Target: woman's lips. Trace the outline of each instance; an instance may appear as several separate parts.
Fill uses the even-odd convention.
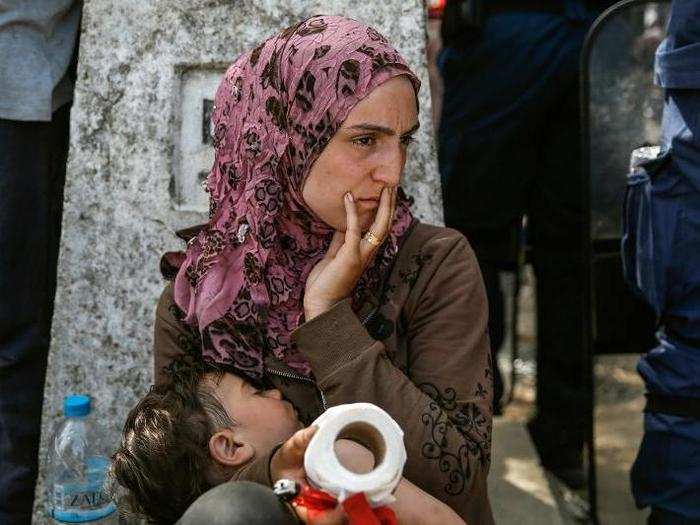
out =
[[[360,205],[364,207],[370,208],[374,208],[378,206],[379,204],[379,199],[375,199],[373,198],[371,199],[356,199],[356,202]]]

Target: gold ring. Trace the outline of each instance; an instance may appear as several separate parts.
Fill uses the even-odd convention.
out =
[[[375,234],[370,231],[366,231],[368,232],[364,235],[364,240],[370,244],[376,247],[379,247],[382,243],[382,242]]]

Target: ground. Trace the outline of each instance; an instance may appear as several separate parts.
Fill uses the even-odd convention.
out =
[[[523,276],[523,284],[519,295],[518,358],[513,362],[511,338],[509,333],[499,359],[509,383],[513,363],[515,370],[515,386],[511,402],[506,407],[504,415],[495,421],[494,436],[494,468],[490,477],[492,488],[492,499],[506,495],[514,484],[529,488],[529,495],[522,492],[518,502],[530,509],[528,513],[510,511],[499,516],[498,502],[493,501],[498,523],[517,523],[523,525],[523,517],[542,511],[553,501],[563,524],[587,523],[587,495],[585,491],[571,493],[552,476],[544,474],[551,496],[547,495],[547,490],[536,482],[527,482],[542,478],[534,470],[526,471],[519,477],[505,471],[503,465],[522,463],[523,450],[535,451],[530,442],[526,450],[519,441],[527,436],[523,425],[534,412],[536,332],[534,285],[534,277],[531,268],[527,267]],[[643,384],[635,369],[638,355],[613,355],[597,358],[595,368],[596,386],[595,432],[596,440],[599,516],[601,524],[630,525],[644,523],[647,512],[636,509],[630,492],[629,472],[642,436],[642,410],[644,405]],[[503,282],[507,298],[512,294],[512,276],[504,273]],[[551,517],[545,511],[540,519],[549,521]],[[532,505],[533,498],[538,501],[539,505]]]

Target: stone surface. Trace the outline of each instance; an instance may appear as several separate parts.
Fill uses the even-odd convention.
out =
[[[393,41],[422,79],[420,129],[406,171],[405,187],[416,199],[416,215],[429,222],[441,221],[440,193],[432,134],[425,51],[425,18],[421,0],[388,0],[381,2],[356,2],[349,0],[241,0],[236,2],[216,0],[178,0],[159,2],[93,0],[86,3],[83,16],[78,79],[71,126],[71,150],[68,171],[53,337],[45,395],[42,442],[44,452],[50,430],[59,415],[63,395],[82,391],[94,395],[97,414],[116,433],[129,409],[152,381],[151,347],[154,306],[162,287],[158,266],[159,257],[165,250],[181,248],[174,234],[175,230],[205,220],[195,201],[188,210],[172,177],[180,167],[177,155],[181,137],[183,79],[194,78],[192,71],[222,71],[237,55],[290,24],[315,13],[344,14],[371,24]],[[35,523],[43,523],[43,469],[37,489]],[[202,133],[201,115],[194,111],[192,133]]]

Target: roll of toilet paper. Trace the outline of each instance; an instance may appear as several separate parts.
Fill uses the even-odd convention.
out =
[[[376,507],[386,505],[394,501],[392,493],[400,481],[407,456],[403,440],[403,432],[400,427],[384,410],[370,403],[357,403],[331,407],[312,423],[319,427],[311,440],[305,453],[304,462],[307,478],[313,486],[336,496],[340,501],[362,491],[371,507]],[[352,439],[366,446],[375,455],[375,466],[373,470],[364,474],[352,472],[341,464],[334,450],[334,445],[337,440],[343,438]]]

